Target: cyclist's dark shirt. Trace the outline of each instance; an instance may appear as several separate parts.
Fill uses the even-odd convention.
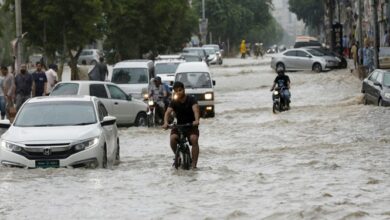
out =
[[[286,75],[279,75],[275,78],[274,83],[275,83],[279,86],[277,87],[282,87],[282,86],[286,87],[288,86],[288,82],[290,82],[290,80],[288,76]]]
[[[193,111],[192,108],[193,105],[197,104],[197,100],[194,97],[190,96],[187,95],[184,103],[180,103],[182,102],[172,100],[172,101],[169,106],[170,107],[173,109],[176,114],[177,122],[177,124],[182,124],[191,123],[195,120],[195,116]]]

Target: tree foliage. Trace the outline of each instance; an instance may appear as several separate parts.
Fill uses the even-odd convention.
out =
[[[289,10],[294,13],[295,13],[298,19],[303,21],[309,28],[319,31],[319,29],[324,20],[325,9],[323,4],[318,2],[318,0],[289,0]]]
[[[270,12],[272,8],[272,0],[206,0],[205,3],[206,18],[208,19],[208,31],[212,33],[214,38],[224,42],[228,40],[237,44],[243,39],[246,39],[251,42],[255,42],[260,41],[267,44],[276,43],[277,40],[281,39],[283,33],[281,29],[274,20]],[[193,4],[200,16],[202,13],[202,0],[194,0]]]
[[[135,58],[139,58],[143,54],[150,51],[154,54],[180,50],[182,43],[188,41],[194,28],[197,27],[197,18],[189,6],[187,1],[179,0],[145,0],[141,1],[137,0],[111,0],[110,3],[112,7],[107,13],[106,19],[108,28],[105,46],[108,50],[110,48],[119,53],[122,59]]]

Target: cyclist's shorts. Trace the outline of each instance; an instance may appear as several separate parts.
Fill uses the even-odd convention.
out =
[[[196,126],[189,128],[189,129],[186,133],[186,135],[188,139],[189,140],[190,140],[189,138],[191,135],[195,135],[199,137],[199,130],[197,126]],[[174,134],[179,135],[177,128],[173,128],[171,131],[171,135]],[[193,144],[191,143],[190,143],[191,145]]]

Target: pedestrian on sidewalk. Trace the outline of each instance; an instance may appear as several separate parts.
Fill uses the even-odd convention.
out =
[[[39,62],[37,62],[36,65],[37,69],[36,70],[32,75],[33,79],[33,88],[32,93],[33,97],[46,95],[47,91],[46,92],[47,86],[47,79],[46,74],[42,69],[42,64]]]
[[[7,67],[2,67],[1,70],[2,76],[4,76],[4,79],[1,85],[2,88],[4,93],[5,99],[5,110],[7,118],[8,119],[12,122],[13,117],[15,116],[14,101],[14,100],[15,80],[13,74],[12,74],[9,72]]]
[[[51,92],[54,86],[57,84],[58,80],[57,69],[58,71],[57,65],[53,64],[50,64],[49,67],[49,69],[45,72],[47,80],[46,96],[47,94],[48,96]]]
[[[32,89],[33,85],[33,78],[31,74],[27,72],[26,64],[22,64],[20,68],[20,73],[15,76],[15,84],[16,96],[15,101],[16,107],[16,111],[18,111],[23,103],[28,99],[31,98]]]
[[[354,65],[354,69],[356,69],[358,64],[357,62],[358,60],[358,47],[356,43],[355,42],[354,40],[352,43],[351,50],[351,54],[353,59]]]

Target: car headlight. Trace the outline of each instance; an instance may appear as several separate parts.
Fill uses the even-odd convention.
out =
[[[78,144],[74,144],[74,147],[76,151],[81,151],[87,149],[96,145],[99,143],[99,137],[94,137],[96,138],[89,139],[85,141],[77,143]]]
[[[386,98],[390,99],[390,93],[386,93],[384,94],[385,98]]]
[[[213,94],[211,93],[206,93],[205,96],[205,100],[212,100],[213,98]]]
[[[15,143],[10,142],[3,140],[1,140],[1,147],[2,147],[10,151],[16,152],[20,152],[21,151],[23,147]]]

